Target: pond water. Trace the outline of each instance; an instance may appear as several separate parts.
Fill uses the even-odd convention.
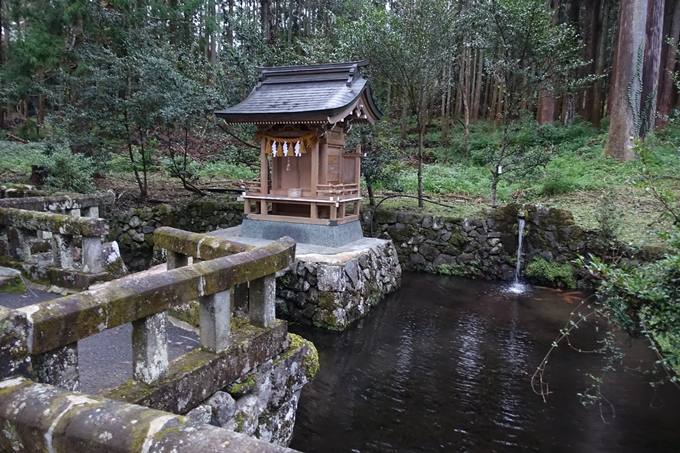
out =
[[[502,284],[440,276],[404,273],[401,289],[381,303],[373,312],[340,334],[291,326],[290,330],[312,340],[319,350],[321,368],[314,380],[303,390],[291,447],[306,452],[496,452],[529,451],[554,452],[680,452],[680,389],[667,384],[654,390],[649,384],[649,377],[632,370],[606,374],[602,392],[613,405],[614,417],[610,405],[584,407],[577,395],[592,382],[586,373],[600,374],[603,361],[599,355],[580,353],[563,345],[552,353],[546,376],[551,392],[546,403],[531,390],[530,377],[581,298],[535,287],[530,294],[508,294]],[[652,363],[655,357],[643,341],[631,341],[621,334],[618,341],[627,354],[625,365],[630,368]],[[587,350],[598,345],[593,323],[572,334],[573,346]]]

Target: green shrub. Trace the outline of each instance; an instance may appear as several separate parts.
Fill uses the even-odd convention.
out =
[[[7,141],[0,141],[0,171],[10,171],[23,174],[30,175],[32,165],[42,164],[44,157],[43,153],[44,145],[37,143],[23,144]]]
[[[47,169],[49,174],[46,184],[52,188],[81,193],[91,193],[97,191],[92,182],[92,176],[95,171],[94,164],[92,159],[81,154],[74,154],[70,150],[63,148],[47,148],[43,160],[43,164]]]
[[[571,192],[575,189],[575,184],[570,178],[558,172],[547,172],[544,177],[544,181],[542,185],[541,194],[547,196],[554,196]]]
[[[576,282],[573,273],[573,267],[567,263],[561,265],[554,262],[549,262],[541,258],[536,258],[527,265],[524,270],[523,275],[534,283],[541,285],[550,286],[564,287],[572,289],[576,288]]]
[[[233,163],[222,161],[211,161],[213,162],[197,163],[196,166],[196,173],[198,176],[210,178],[216,177],[227,178],[233,180],[237,180],[242,179],[247,180],[256,178],[258,174],[245,164],[239,163]]]

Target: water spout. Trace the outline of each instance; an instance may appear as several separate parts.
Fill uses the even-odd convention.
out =
[[[526,285],[522,284],[520,279],[521,273],[522,244],[523,242],[523,232],[525,224],[524,212],[520,211],[518,218],[519,229],[518,236],[517,262],[516,266],[514,283],[510,286],[510,292],[520,294],[526,291]]]
[[[525,224],[525,219],[521,217],[518,219],[519,225],[518,242],[517,257],[517,261],[515,273],[515,277],[514,284],[519,284],[520,282],[521,265],[522,249],[523,235],[523,231]]]

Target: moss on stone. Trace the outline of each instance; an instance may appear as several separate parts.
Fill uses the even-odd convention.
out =
[[[313,321],[313,325],[317,327],[335,331],[342,331],[346,326],[338,322],[337,318],[332,311],[323,309],[316,312]]]
[[[309,353],[305,355],[302,364],[305,369],[306,375],[308,379],[312,379],[317,373],[319,369],[319,359],[318,352],[314,344],[310,341],[303,339],[303,338],[293,334],[289,334],[291,337],[291,346],[295,347],[296,343],[299,343],[300,347],[304,345],[309,349]]]
[[[541,258],[538,258],[531,261],[524,270],[523,275],[533,282],[541,285],[565,287],[572,289],[576,288],[576,282],[574,278],[574,269],[569,263],[561,264],[554,262],[549,262]]]
[[[253,389],[257,382],[257,374],[253,373],[249,373],[243,380],[239,380],[239,382],[234,383],[229,387],[228,392],[229,393],[236,396],[241,396],[249,392]]]
[[[467,266],[464,264],[453,264],[449,265],[445,264],[441,264],[435,268],[436,273],[444,275],[454,276],[461,277],[467,277],[475,275],[475,270],[469,266]]]
[[[21,278],[17,277],[5,283],[4,285],[0,286],[0,291],[6,292],[12,294],[21,294],[25,293],[27,289]]]
[[[235,415],[234,420],[236,424],[236,426],[235,431],[239,433],[243,431],[244,426],[247,420],[247,416],[244,412],[239,412],[239,413]]]

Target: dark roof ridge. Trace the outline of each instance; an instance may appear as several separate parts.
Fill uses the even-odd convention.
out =
[[[266,71],[269,74],[276,74],[280,72],[293,72],[297,73],[304,72],[309,72],[323,70],[336,70],[349,69],[353,66],[361,67],[365,67],[369,65],[369,60],[367,59],[348,62],[328,63],[324,63],[308,65],[295,65],[287,66],[265,67],[257,67],[255,68],[257,72],[261,73]]]

